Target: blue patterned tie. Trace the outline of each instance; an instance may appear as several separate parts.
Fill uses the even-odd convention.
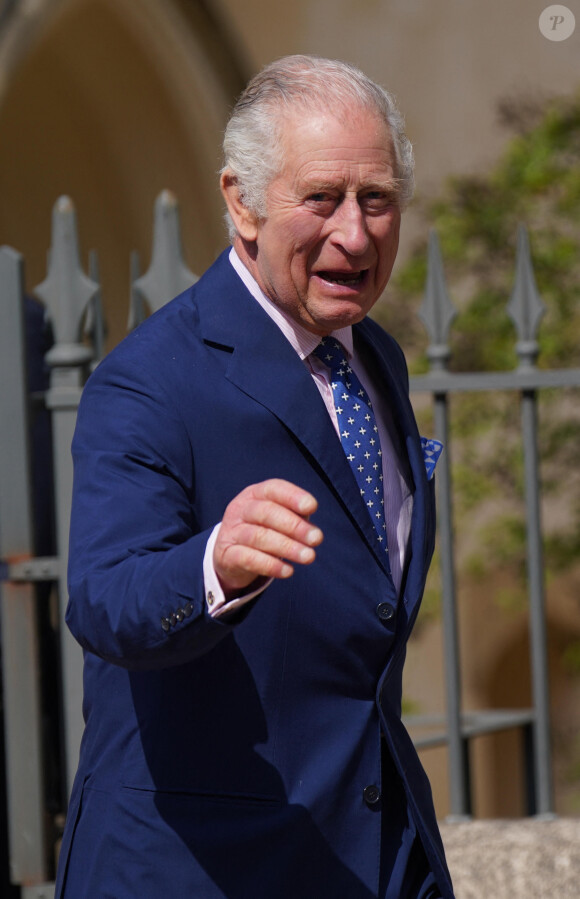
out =
[[[388,553],[384,507],[382,459],[378,429],[369,396],[350,366],[343,346],[335,338],[324,338],[313,352],[331,371],[331,384],[342,445],[372,520],[380,542]]]

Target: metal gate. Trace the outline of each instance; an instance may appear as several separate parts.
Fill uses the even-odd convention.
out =
[[[76,768],[82,727],[82,653],[64,625],[68,533],[72,486],[71,443],[79,400],[87,374],[103,355],[104,333],[97,259],[91,255],[89,276],[83,272],[79,257],[75,212],[72,202],[64,196],[55,203],[48,277],[34,291],[44,305],[52,330],[52,344],[44,358],[50,374],[46,389],[28,390],[23,259],[11,248],[0,248],[0,604],[9,849],[11,881],[21,886],[23,899],[50,899],[55,861],[66,801]],[[543,387],[580,386],[580,370],[542,371],[536,367],[536,335],[543,306],[536,290],[526,233],[519,232],[515,287],[508,308],[517,330],[519,367],[509,372],[460,374],[447,371],[448,333],[455,312],[447,295],[436,237],[430,241],[428,278],[422,316],[430,337],[430,373],[411,379],[411,392],[428,392],[433,400],[436,437],[449,447],[449,398],[455,391],[516,390],[521,398],[527,516],[529,606],[534,705],[529,709],[462,712],[456,599],[450,451],[441,459],[437,480],[447,714],[433,734],[416,740],[418,747],[448,744],[451,816],[470,816],[469,741],[479,734],[520,727],[528,734],[530,813],[551,813],[553,807],[538,453],[537,395]],[[133,259],[129,327],[196,280],[183,261],[177,202],[165,191],[156,202],[152,262],[147,274],[140,276],[138,259]],[[55,546],[48,554],[38,555],[35,522],[38,512],[31,467],[31,419],[35,409],[49,409],[51,437],[45,453],[53,459]],[[49,645],[53,629],[59,642],[53,659]],[[59,685],[56,694],[45,689],[47,677]],[[410,727],[426,723],[410,716]]]

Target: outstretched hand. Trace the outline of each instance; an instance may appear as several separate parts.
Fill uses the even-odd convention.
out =
[[[315,548],[323,541],[323,533],[319,528],[311,524],[308,519],[317,509],[317,501],[310,493],[287,481],[280,479],[272,479],[246,487],[230,502],[225,511],[214,549],[213,563],[226,598],[236,595],[258,578],[289,578],[294,572],[293,564],[311,564],[315,558]]]

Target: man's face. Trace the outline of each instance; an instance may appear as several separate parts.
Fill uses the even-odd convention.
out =
[[[261,288],[273,302],[314,333],[324,335],[335,329],[360,321],[376,302],[390,277],[398,246],[400,211],[397,201],[396,165],[388,129],[377,116],[365,110],[356,109],[338,119],[331,114],[295,113],[286,120],[283,131],[284,167],[267,188],[267,217],[257,223],[257,235],[252,254],[252,271]]]

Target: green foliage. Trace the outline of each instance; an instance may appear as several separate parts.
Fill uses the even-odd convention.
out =
[[[403,696],[402,701],[402,716],[416,715],[421,713],[421,707],[419,703],[415,700],[409,697]]]
[[[504,102],[501,111],[505,122],[515,133],[494,169],[485,175],[452,177],[439,198],[417,201],[425,223],[425,235],[391,281],[387,302],[378,304],[374,314],[403,346],[413,374],[425,373],[429,367],[426,354],[428,338],[416,315],[425,288],[428,230],[434,227],[439,237],[449,292],[458,312],[450,333],[451,371],[507,371],[517,366],[516,333],[506,308],[513,286],[518,225],[523,222],[528,230],[537,285],[546,309],[538,335],[541,368],[580,367],[580,95],[574,98],[554,101],[542,108],[534,102]],[[519,396],[499,392],[452,397],[452,442],[456,532],[469,548],[464,554],[464,572],[480,577],[503,566],[510,585],[509,596],[498,593],[496,599],[504,608],[515,608],[525,597],[525,530]],[[546,537],[546,561],[552,574],[577,563],[580,544],[580,508],[570,510],[572,489],[579,495],[576,473],[580,431],[578,390],[543,392],[540,402],[540,449],[547,494],[568,504],[566,512]]]
[[[496,494],[497,488],[489,474],[484,471],[478,470],[470,464],[461,463],[453,468],[453,482],[458,498],[458,512],[467,513],[477,508],[483,502]]]
[[[452,369],[464,371],[501,370],[516,366],[514,329],[505,309],[512,289],[518,224],[523,222],[529,231],[537,286],[548,310],[540,331],[541,365],[548,368],[580,364],[580,261],[578,227],[580,220],[580,96],[555,102],[543,109],[527,105],[523,119],[515,104],[504,116],[510,126],[522,132],[512,139],[493,171],[483,176],[460,176],[450,178],[440,198],[417,202],[428,229],[433,227],[438,234],[451,295],[460,312],[451,332]],[[426,239],[420,242],[391,283],[388,302],[379,304],[375,315],[400,341],[411,358],[413,371],[425,371],[426,334],[416,326],[416,311],[423,295],[426,275]]]
[[[580,640],[572,640],[567,646],[564,651],[562,659],[563,665],[567,672],[576,676],[580,675]]]
[[[523,582],[525,575],[525,523],[520,515],[507,514],[499,517],[482,529],[482,547],[487,555],[494,560],[494,565],[502,566],[511,565],[519,580]]]
[[[420,611],[418,625],[422,626],[432,620],[436,620],[440,617],[441,603],[441,593],[439,584],[434,583],[431,577],[426,586],[424,593]],[[434,561],[433,571],[437,570],[438,566],[436,561]]]
[[[553,574],[568,568],[578,562],[579,546],[578,535],[580,532],[580,520],[577,519],[573,527],[566,533],[557,533],[548,535],[545,540],[544,548],[546,565],[549,576]]]

